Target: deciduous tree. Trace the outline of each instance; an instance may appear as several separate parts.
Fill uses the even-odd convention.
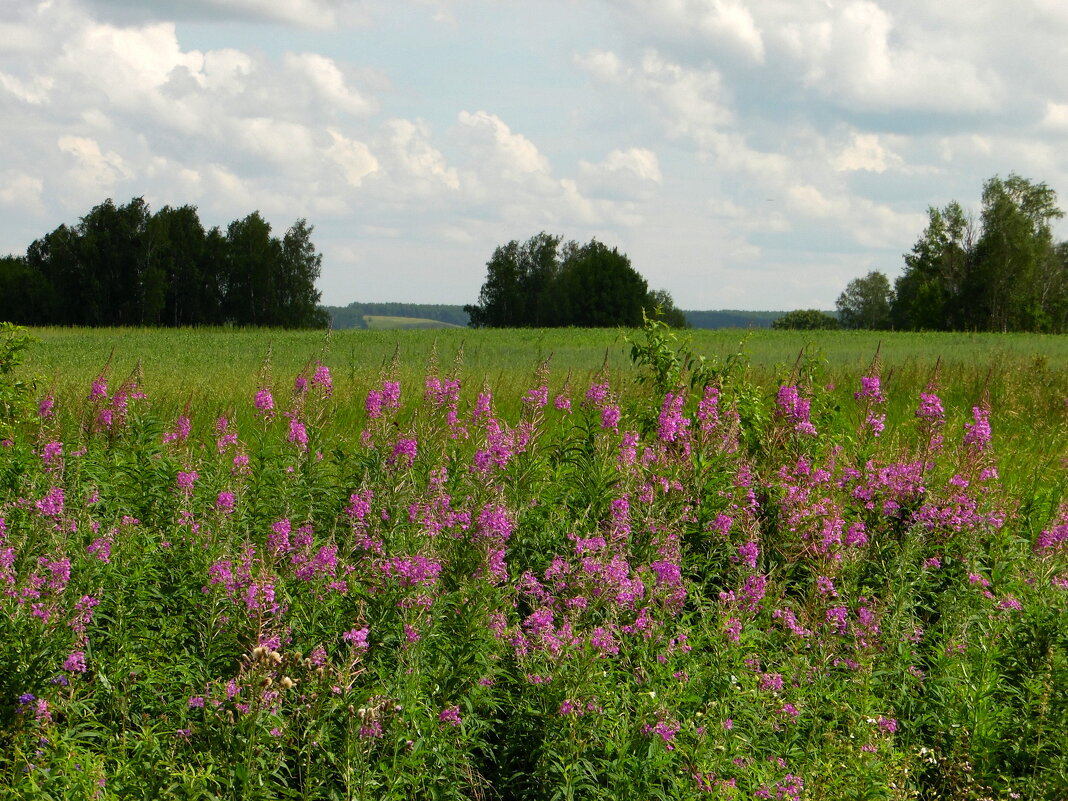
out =
[[[890,313],[893,294],[889,280],[882,272],[873,271],[861,278],[852,279],[836,301],[838,320],[842,327],[853,329],[885,329],[890,327]]]

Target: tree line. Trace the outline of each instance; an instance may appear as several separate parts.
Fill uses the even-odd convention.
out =
[[[322,258],[310,239],[314,228],[301,218],[280,237],[272,236],[270,225],[257,211],[230,223],[224,231],[217,226],[205,231],[195,206],[165,207],[152,213],[142,197],[117,207],[110,198],[89,211],[76,225],[62,225],[31,244],[24,255],[0,258],[0,319],[26,325],[141,326],[240,325],[298,328],[327,327],[329,320],[314,284],[320,275]]]
[[[775,322],[778,328],[817,328],[840,327],[858,329],[1010,331],[1068,333],[1068,242],[1055,242],[1051,224],[1064,216],[1053,188],[1013,174],[1006,178],[993,177],[984,184],[978,221],[968,215],[956,200],[941,208],[929,207],[927,227],[910,252],[904,255],[904,271],[893,283],[878,270],[851,281],[836,301],[837,318],[812,310],[796,310]]]
[[[496,248],[487,266],[487,276],[477,303],[464,306],[472,327],[588,327],[641,326],[644,314],[652,316],[657,312],[672,327],[687,327],[686,319],[666,290],[649,290],[647,282],[632,266],[627,255],[594,239],[584,245],[542,232],[521,243],[515,240]]]
[[[469,316],[460,305],[407,303],[401,302],[363,302],[355,301],[343,307],[324,306],[330,316],[332,328],[341,330],[346,329],[363,329],[368,327],[364,316],[383,316],[427,319],[459,326],[468,326]]]

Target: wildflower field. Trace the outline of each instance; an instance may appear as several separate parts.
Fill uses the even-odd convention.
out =
[[[783,332],[683,336],[654,323],[636,332],[354,332],[329,335],[252,332],[103,332],[0,328],[0,798],[379,799],[1060,799],[1068,796],[1068,345],[1064,338],[824,334],[809,342]]]

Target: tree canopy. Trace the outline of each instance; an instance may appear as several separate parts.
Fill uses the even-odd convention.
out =
[[[1068,243],[1055,243],[1051,223],[1065,214],[1057,205],[1056,193],[1044,183],[1035,183],[1015,174],[1003,179],[996,176],[985,183],[978,223],[969,218],[956,200],[941,209],[928,208],[928,226],[905,259],[905,270],[896,282],[891,314],[894,326],[901,329],[1068,332]]]
[[[641,326],[644,312],[651,315],[658,309],[668,324],[685,326],[685,319],[665,290],[649,290],[647,282],[633,267],[625,254],[594,239],[582,246],[573,241],[562,244],[562,238],[542,232],[521,243],[515,240],[496,248],[487,266],[487,275],[476,304],[464,306],[472,327],[582,327]]]
[[[833,316],[817,309],[792,310],[772,321],[771,328],[779,330],[831,330],[839,328],[839,321]]]
[[[894,295],[888,277],[879,271],[873,271],[861,278],[853,279],[836,301],[838,320],[842,327],[850,329],[886,329],[891,327],[891,307]]]
[[[23,324],[149,326],[217,325],[224,324],[304,328],[325,327],[329,322],[314,284],[320,274],[322,258],[311,241],[313,227],[300,218],[280,238],[271,235],[271,226],[256,211],[230,224],[224,233],[217,227],[205,232],[194,206],[165,207],[153,214],[142,198],[136,198],[119,207],[110,199],[95,207],[74,226],[63,225],[30,244],[25,256],[0,258],[0,319]]]

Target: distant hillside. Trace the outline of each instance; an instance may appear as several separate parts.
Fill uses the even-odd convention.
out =
[[[424,322],[431,321],[461,326],[467,326],[469,317],[460,305],[393,303],[364,303],[354,302],[344,307],[325,306],[331,318],[331,327],[335,329],[344,329],[382,327],[378,325],[371,326],[366,317],[381,318],[413,318]]]
[[[683,312],[690,325],[699,329],[750,328],[771,328],[772,322],[786,313],[781,311],[758,311],[724,310],[690,311],[685,309]]]
[[[367,328],[372,330],[421,329],[439,329],[464,327],[434,319],[399,316],[365,315],[364,318]]]
[[[453,325],[467,326],[469,319],[462,306],[441,304],[385,303],[366,303],[354,302],[344,307],[328,306],[324,307],[329,314],[334,329],[380,327],[366,318],[413,318],[423,322],[432,321]],[[703,329],[746,328],[770,328],[773,321],[785,313],[781,311],[706,310],[702,311],[684,311],[687,320],[694,328]]]

